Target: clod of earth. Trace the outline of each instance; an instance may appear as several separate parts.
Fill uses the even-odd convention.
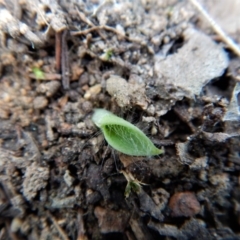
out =
[[[123,232],[127,224],[129,217],[129,213],[124,211],[120,211],[116,212],[117,211],[109,210],[101,207],[97,207],[94,209],[94,213],[98,220],[98,225],[99,223],[100,230],[102,233],[121,232]]]
[[[186,42],[177,52],[173,54],[168,56],[164,59],[158,53],[155,57],[155,64],[154,68],[156,74],[160,80],[160,81],[168,84],[172,84],[178,88],[179,92],[185,92],[190,98],[194,98],[195,95],[199,95],[201,92],[203,87],[213,79],[222,75],[227,67],[229,62],[228,57],[224,50],[221,46],[216,44],[211,38],[201,32],[197,31],[193,29],[189,28],[183,34]]]
[[[201,207],[197,199],[194,194],[195,193],[189,192],[182,192],[178,193],[175,193],[171,198],[169,203],[169,207],[172,211],[172,216],[175,217],[192,217],[200,212],[201,208]]]
[[[109,79],[106,80],[106,89],[107,91],[112,97],[115,100],[119,107],[129,107],[129,105],[138,106],[146,110],[148,107],[149,102],[148,101],[147,97],[145,94],[145,88],[144,84],[140,84],[136,82],[134,84],[128,82],[123,78],[119,76],[115,75],[111,75]]]

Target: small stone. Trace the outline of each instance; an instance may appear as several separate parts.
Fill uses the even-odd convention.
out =
[[[83,105],[81,106],[83,111],[86,113],[88,113],[92,111],[93,107],[92,103],[89,101],[85,101],[81,104]]]
[[[86,201],[89,205],[93,205],[97,203],[102,199],[101,194],[97,191],[93,191],[90,189],[89,188],[86,192]]]
[[[124,79],[116,75],[111,75],[109,79],[106,80],[106,89],[107,91],[117,103],[119,107],[128,107],[130,103],[131,103],[140,107],[145,110],[146,110],[148,106],[148,102],[147,98],[145,94],[145,86],[136,82],[132,83],[128,82]],[[133,79],[137,79],[137,76],[133,77],[132,75]]]
[[[225,173],[221,173],[221,174],[212,175],[209,179],[210,183],[215,186],[218,186],[216,187],[223,189],[221,190],[225,190],[228,189],[230,184],[229,175]]]
[[[61,87],[61,83],[57,81],[52,81],[47,84],[48,90],[46,93],[47,96],[50,97],[57,93],[60,87]]]
[[[208,181],[207,171],[203,169],[203,171],[202,169],[199,173],[199,176],[198,176],[201,181],[206,181],[204,182]]]
[[[175,193],[171,198],[169,204],[169,208],[171,209],[173,218],[174,217],[192,217],[200,212],[201,208],[200,204],[197,199],[194,193],[190,192],[178,192],[180,193]]]
[[[86,92],[84,96],[84,98],[88,100],[89,99],[93,96],[94,96],[101,92],[101,84],[97,84],[89,88]]]
[[[33,103],[34,109],[42,109],[44,108],[48,105],[48,101],[46,97],[42,96],[38,96],[34,99]]]
[[[151,135],[156,135],[158,132],[157,127],[153,125],[151,129]]]
[[[17,217],[12,220],[10,230],[11,228],[11,232],[15,233],[20,229],[22,224],[22,220],[19,218]]]
[[[202,156],[204,157],[196,158],[194,161],[189,167],[194,170],[198,170],[203,169],[207,167],[207,163],[208,159],[206,156]]]
[[[112,158],[108,158],[105,162],[103,168],[103,172],[106,174],[111,174],[111,173],[114,169],[115,165],[114,167],[114,160]]]
[[[106,89],[109,94],[116,100],[117,104],[121,107],[125,107],[129,105],[130,103],[130,98],[131,90],[126,80],[118,76],[114,75],[112,75],[106,82]]]
[[[65,182],[68,186],[68,187],[72,186],[74,179],[70,174],[69,170],[66,170],[66,171],[63,177]]]
[[[154,122],[157,120],[153,117],[144,117],[143,115],[142,120],[142,121],[148,123]]]
[[[58,90],[61,86],[60,82],[58,81],[52,81],[45,83],[41,83],[37,88],[37,92],[44,94],[48,97],[50,97],[54,95]]]
[[[102,233],[119,232],[123,232],[128,223],[129,215],[127,212],[121,211],[114,211],[106,209],[100,207],[96,207],[94,210],[94,213],[98,220],[98,224],[100,228],[100,232]]]
[[[27,200],[31,201],[37,194],[38,191],[45,188],[47,184],[47,181],[49,177],[49,169],[45,167],[41,167],[36,164],[37,163],[32,163],[31,165],[27,167],[24,178],[23,185],[23,194]]]
[[[152,191],[152,198],[155,203],[160,209],[161,210],[163,210],[167,204],[168,200],[170,195],[169,194],[165,189],[161,188],[157,189]]]

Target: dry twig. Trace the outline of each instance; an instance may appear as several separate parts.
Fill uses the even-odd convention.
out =
[[[48,214],[48,215],[52,222],[55,227],[61,236],[63,240],[69,240],[68,236],[66,234],[63,230],[59,225],[55,219],[49,211]]]
[[[208,22],[216,33],[220,36],[223,42],[225,42],[232,51],[239,56],[240,56],[240,49],[238,45],[228,36],[227,35],[223,30],[213,19],[207,12],[200,4],[198,1],[199,0],[190,0],[191,2],[198,10],[204,17]]]
[[[56,68],[57,72],[60,72],[61,68],[61,44],[62,46],[61,40],[62,32],[60,31],[61,32],[56,32],[55,35],[55,54]]]
[[[148,46],[146,42],[140,39],[138,39],[130,37],[127,36],[122,33],[114,28],[106,25],[101,25],[103,26],[95,26],[85,30],[79,31],[70,32],[72,36],[82,35],[86,35],[94,31],[96,31],[103,30],[112,32],[119,36],[121,39],[125,39],[131,42],[134,42],[139,44],[145,47],[147,47]],[[149,49],[149,48],[147,49],[151,52]]]
[[[88,240],[87,235],[86,237],[86,232],[83,219],[83,214],[82,210],[79,210],[78,213],[77,218],[78,232],[78,236],[77,240]]]

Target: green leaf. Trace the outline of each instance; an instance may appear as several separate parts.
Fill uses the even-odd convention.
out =
[[[37,67],[33,67],[32,70],[33,74],[34,74],[36,79],[44,79],[44,73],[41,69]]]
[[[92,120],[102,131],[106,140],[110,146],[122,153],[133,156],[150,156],[162,154],[164,151],[160,149],[156,148],[149,138],[139,129],[132,124],[104,109],[96,109],[93,115]]]

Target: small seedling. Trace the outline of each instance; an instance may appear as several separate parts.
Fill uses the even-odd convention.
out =
[[[100,58],[105,61],[109,61],[113,55],[113,50],[112,49],[109,49],[105,50],[103,54],[102,54]]]
[[[33,73],[36,79],[44,79],[45,78],[44,73],[41,69],[37,67],[33,67],[32,70]]]
[[[104,109],[96,109],[93,115],[92,119],[95,124],[100,128],[103,133],[105,138],[109,145],[118,151],[125,154],[133,156],[151,156],[158,155],[164,153],[164,150],[156,148],[151,141],[140,129],[136,127],[132,124],[123,119]]]
[[[112,49],[108,49],[105,53],[107,58],[108,61],[113,55],[113,50]]]
[[[132,174],[129,172],[121,171],[122,175],[123,174],[127,181],[127,185],[125,189],[124,195],[127,199],[128,198],[131,192],[132,191],[136,193],[139,193],[141,190],[141,185],[147,185],[143,183],[134,178]]]

